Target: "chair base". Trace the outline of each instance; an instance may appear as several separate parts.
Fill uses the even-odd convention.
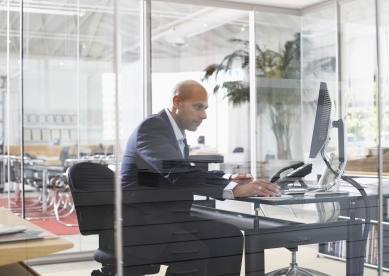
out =
[[[127,256],[129,255],[124,255],[123,275],[128,276],[135,276],[150,275],[159,273],[160,269],[160,265],[156,264],[150,264],[142,260],[138,260],[138,262],[134,259],[137,257]],[[94,258],[97,262],[102,264],[101,271],[101,275],[108,276],[112,276],[116,275],[116,261],[114,251],[109,249],[103,248],[98,248],[94,254]],[[97,273],[96,276],[100,276]]]
[[[330,276],[328,275],[311,269],[303,268],[299,268],[296,263],[296,265],[291,264],[291,266],[273,271],[266,274],[264,275],[271,276],[282,276],[280,275],[289,276]]]
[[[111,267],[102,267],[101,270],[93,270],[91,274],[91,276],[116,276],[116,270],[114,266],[109,266]],[[125,276],[146,276],[144,275],[140,275],[128,274],[124,269],[123,274]]]

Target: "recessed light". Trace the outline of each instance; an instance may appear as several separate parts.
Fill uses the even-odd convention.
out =
[[[63,62],[60,62],[60,66],[63,66]]]
[[[204,23],[203,26],[206,27],[207,25],[207,23]]]
[[[245,27],[243,27],[242,26],[241,31],[245,31]]]

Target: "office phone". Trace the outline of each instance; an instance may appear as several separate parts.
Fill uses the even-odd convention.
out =
[[[312,163],[306,163],[300,162],[283,168],[275,173],[270,179],[269,181],[278,185],[281,189],[281,194],[297,194],[301,193],[302,194],[308,191],[308,187],[302,178],[311,173],[312,171]],[[282,173],[290,169],[294,169],[292,171],[281,177],[281,173]]]

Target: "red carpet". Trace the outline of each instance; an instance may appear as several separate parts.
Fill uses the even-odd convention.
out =
[[[41,216],[40,212],[33,212],[30,207],[30,211],[27,207],[26,210],[26,219],[32,223],[54,234],[59,235],[63,235],[78,234],[79,230],[78,226],[72,226],[70,227],[63,225],[56,220],[52,211],[52,208],[48,208],[48,213],[50,214],[46,220],[40,219],[33,219],[37,216]],[[61,221],[68,224],[77,224],[77,220],[75,212],[74,212],[65,218],[62,218]],[[8,208],[8,198],[0,198],[0,207],[4,207]],[[32,204],[36,200],[35,196],[34,198],[26,198],[25,205],[27,206]],[[15,209],[21,206],[20,202],[18,205],[11,204],[11,209],[17,214],[19,214],[18,210]],[[67,210],[61,213],[63,214],[67,213]]]
[[[59,235],[80,234],[78,226],[67,226],[63,225],[60,223],[55,219],[50,219],[46,220],[31,220],[29,221],[40,227],[54,234]],[[77,224],[77,220],[75,212],[72,213],[72,214],[65,218],[61,219],[62,222],[70,224]]]

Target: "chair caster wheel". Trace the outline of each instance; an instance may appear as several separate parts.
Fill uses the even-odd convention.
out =
[[[104,275],[103,272],[102,272],[99,270],[93,270],[91,274],[91,276],[100,276]]]

